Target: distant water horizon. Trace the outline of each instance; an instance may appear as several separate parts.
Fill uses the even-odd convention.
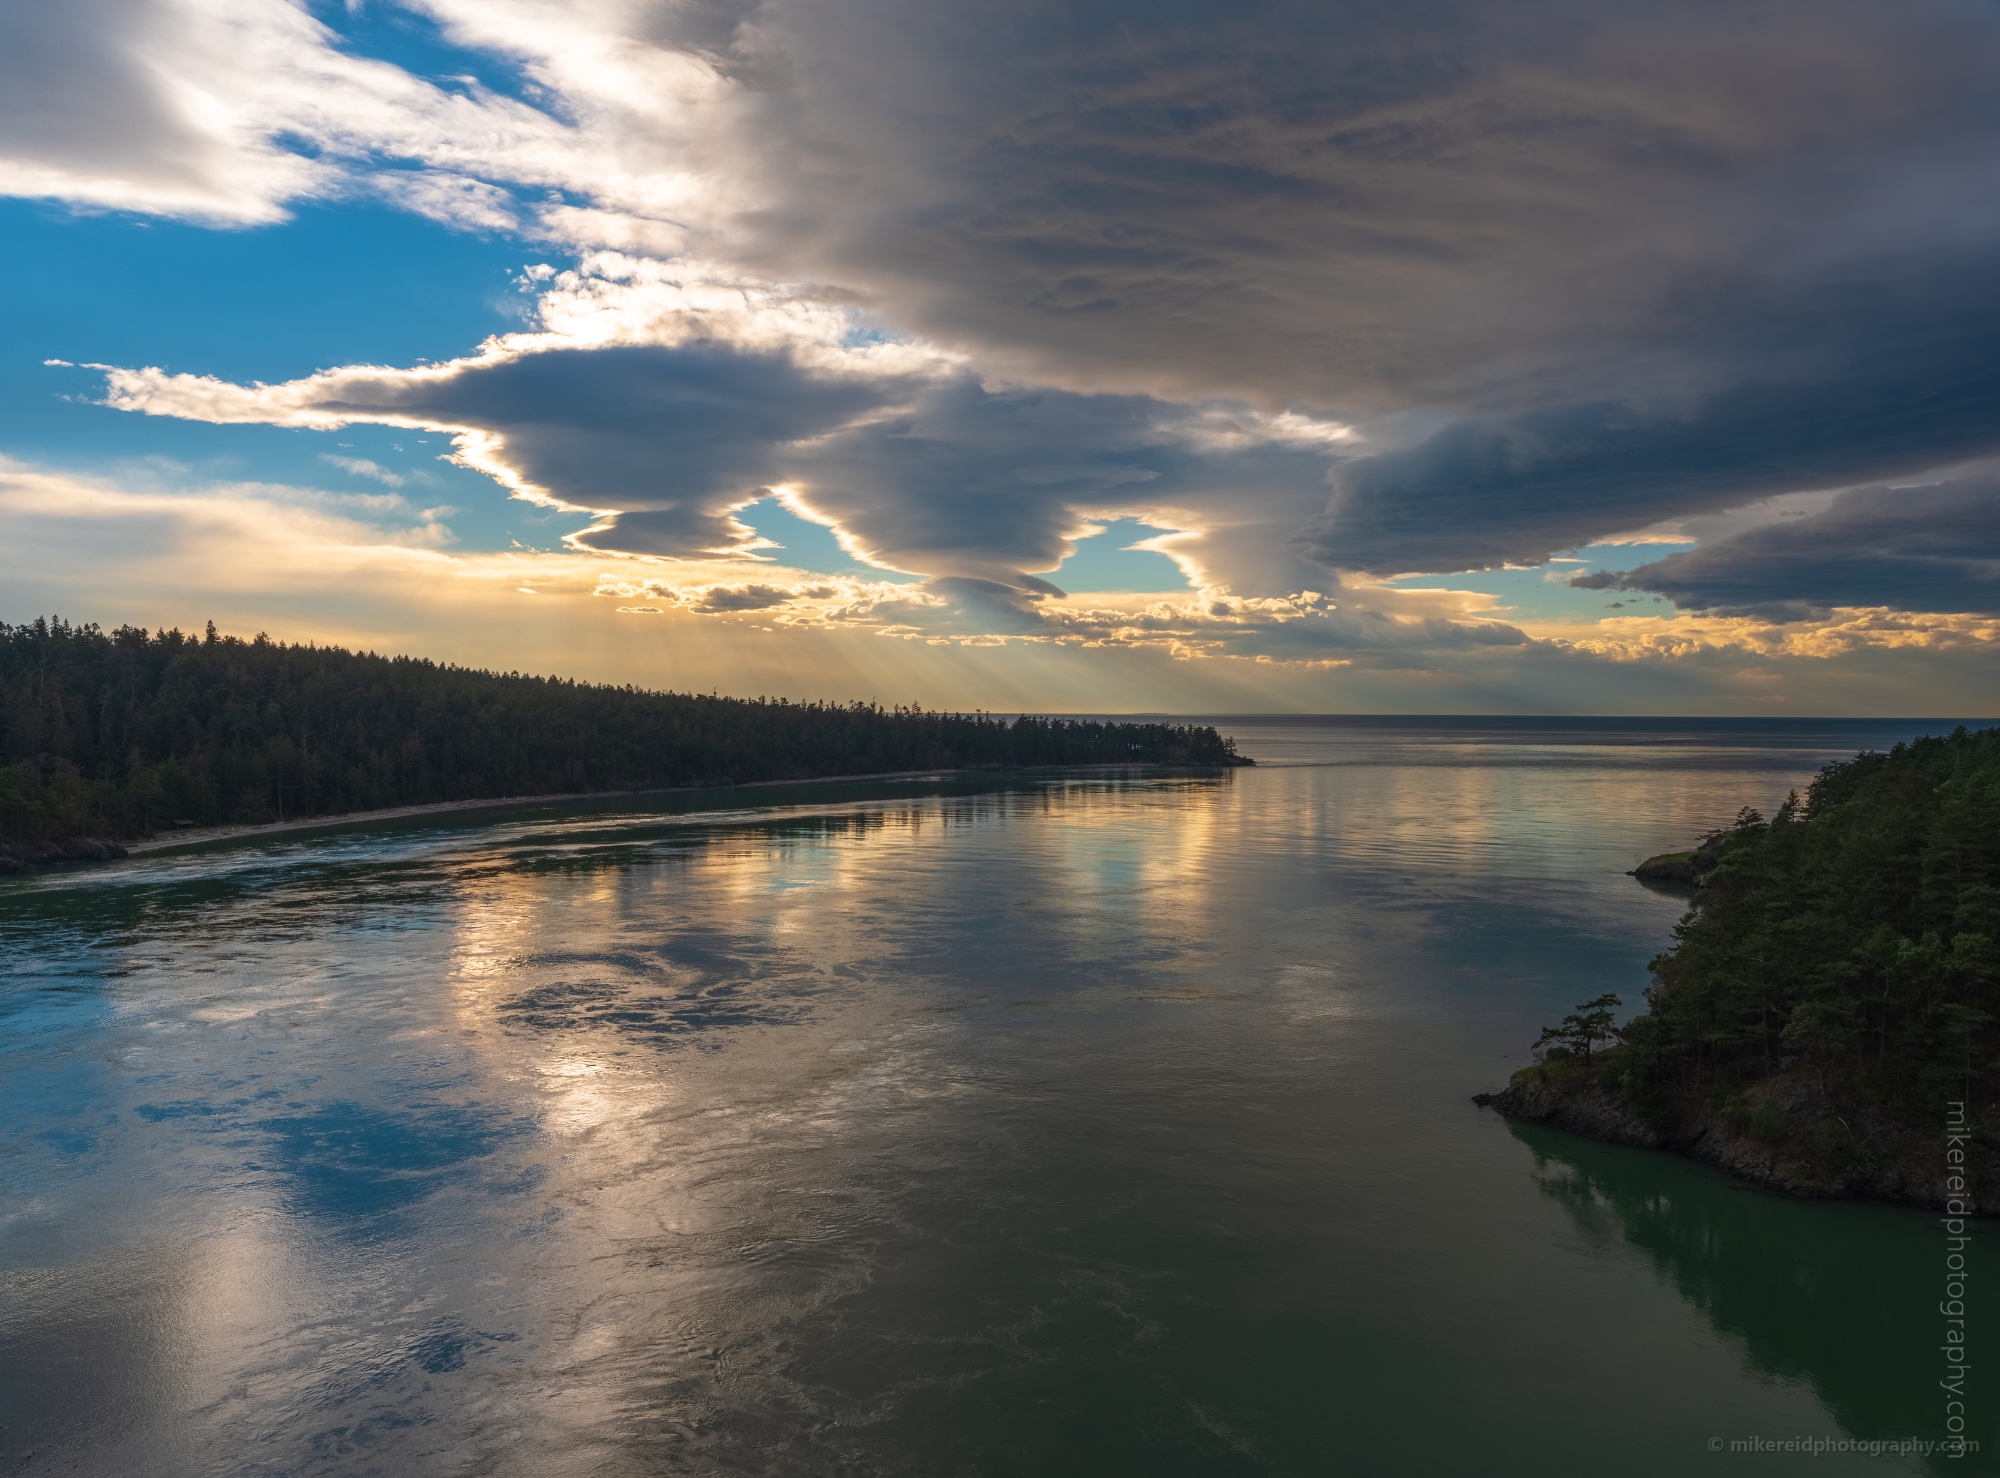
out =
[[[1986,725],[2000,723],[2000,716],[1974,717],[1831,715],[1608,715],[1525,714],[1376,714],[1232,711],[1228,712],[1064,712],[1052,710],[992,710],[992,716],[1012,718],[1024,715],[1104,721],[1150,720],[1183,723],[1255,722],[1276,724],[1293,723],[1361,727],[1483,726],[1498,729],[1527,725],[1585,728],[1602,725],[1697,730],[1708,727],[1745,729],[1821,725],[1844,725],[1862,729],[1916,725],[1924,732],[1929,726]]]
[[[1579,741],[1598,735],[1627,734],[1639,737],[1680,738],[1709,735],[1746,741],[1769,735],[1839,745],[1851,739],[1862,747],[1925,735],[1949,733],[1955,727],[1979,728],[2000,724],[2000,717],[1746,716],[1553,715],[1260,713],[1250,712],[1178,713],[1066,713],[1049,710],[1022,710],[989,715],[1009,720],[1025,716],[1105,722],[1146,722],[1213,726],[1225,731],[1233,724],[1271,730],[1311,728],[1419,732],[1573,735]]]
[[[1686,901],[1625,875],[1639,861],[1804,785],[1827,763],[1958,721],[1217,715],[1256,768],[951,774],[539,803],[217,843],[0,883],[0,1151],[0,1463],[87,1474],[892,1474],[1522,1474],[1604,1471],[1673,1477],[1732,1460],[1729,1441],[1824,1438],[1818,1456],[1759,1455],[1774,1473],[1953,1472],[1921,1451],[1865,1448],[1943,1435],[1933,1359],[1939,1229],[1923,1211],[1770,1197],[1683,1160],[1504,1123],[1469,1100],[1504,1083],[1543,1025],[1605,990],[1635,1009]],[[1994,1451],[2000,1409],[1976,1396],[1971,1434]],[[2000,1327],[2000,1300],[1979,1286],[1974,1327]],[[1973,1252],[1984,1267],[2000,1230],[1981,1222]]]

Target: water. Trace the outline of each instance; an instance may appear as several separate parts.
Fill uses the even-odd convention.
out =
[[[1634,1003],[1683,903],[1622,873],[1808,778],[1821,763],[1935,724],[1230,720],[1259,769],[1197,776],[1040,774],[668,796],[380,825],[160,856],[1,885],[0,1468],[87,1474],[1417,1474],[1993,1471],[1996,1407],[1976,1369],[1969,1459],[1730,1453],[1729,1440],[1942,1437],[1942,1231],[1923,1212],[1787,1201],[1745,1190],[1692,1163],[1505,1125],[1467,1097],[1502,1084],[1541,1025],[1606,988]],[[1973,1337],[2000,1330],[2000,1308],[1979,1302]]]

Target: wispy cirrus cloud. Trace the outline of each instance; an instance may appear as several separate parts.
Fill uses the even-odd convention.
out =
[[[408,479],[404,475],[391,471],[371,459],[340,456],[336,454],[322,453],[319,460],[347,472],[351,475],[379,482],[391,487],[402,487]]]

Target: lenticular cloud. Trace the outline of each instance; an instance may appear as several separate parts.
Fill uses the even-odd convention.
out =
[[[366,420],[447,430],[465,459],[519,494],[596,515],[578,547],[649,558],[759,558],[737,508],[781,488],[862,560],[942,582],[998,624],[1027,619],[976,591],[1032,592],[1098,518],[1132,515],[1169,530],[1197,585],[1256,599],[1366,586],[1370,577],[1531,564],[1590,540],[1792,492],[1928,477],[2000,451],[2000,307],[1989,264],[2000,243],[2000,15],[1947,1],[1764,0],[1721,17],[1707,4],[1492,0],[1467,5],[1025,6],[1006,11],[939,0],[790,0],[694,6],[429,0],[397,12],[466,64],[463,75],[421,75],[365,48],[363,33],[280,0],[96,0],[0,20],[0,191],[215,222],[275,222],[299,199],[380,199],[462,228],[518,233],[526,255],[570,260],[528,274],[541,325],[438,368],[350,367],[278,387],[116,369],[110,403],[148,413],[322,427]],[[1776,540],[1712,566],[1715,609],[1833,609],[1805,543]],[[1972,568],[1984,546],[1937,498],[1909,505],[1928,558]],[[1871,600],[1985,602],[1980,583],[1880,579],[1852,566]],[[1693,556],[1643,587],[1696,596]]]

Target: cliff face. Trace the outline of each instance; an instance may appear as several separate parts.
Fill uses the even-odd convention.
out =
[[[1697,1095],[1633,1103],[1595,1073],[1570,1066],[1568,1071],[1547,1067],[1525,1069],[1501,1093],[1476,1095],[1473,1101],[1517,1120],[1563,1129],[1603,1142],[1682,1153],[1760,1187],[1796,1196],[1871,1199],[1921,1206],[1964,1215],[2000,1212],[2000,1150],[1982,1126],[2000,1123],[2000,1103],[1964,1104],[1962,1116],[1949,1111],[1936,1125],[1912,1125],[1886,1107],[1838,1093],[1804,1068],[1764,1080],[1718,1106]]]
[[[1472,1102],[1518,1120],[1563,1129],[1600,1141],[1650,1150],[1668,1146],[1668,1136],[1616,1093],[1591,1081],[1570,1090],[1559,1090],[1545,1080],[1523,1075],[1499,1093],[1475,1095]]]

